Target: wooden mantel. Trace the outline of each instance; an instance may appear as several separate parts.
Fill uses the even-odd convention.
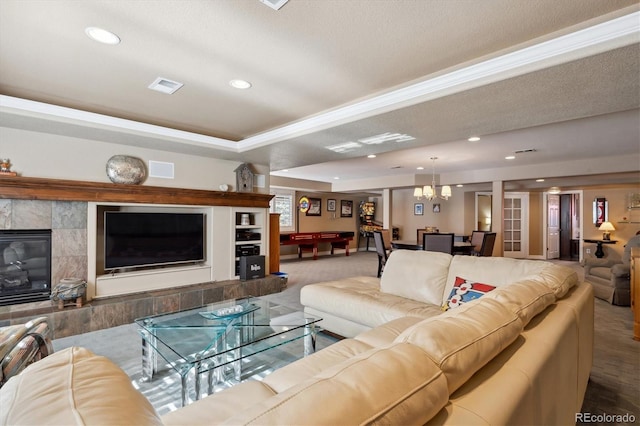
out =
[[[59,201],[76,201],[99,202],[132,203],[219,206],[268,208],[270,199],[274,196],[267,194],[227,192],[152,186],[119,184],[40,178],[14,177],[0,177],[0,199],[54,200]]]

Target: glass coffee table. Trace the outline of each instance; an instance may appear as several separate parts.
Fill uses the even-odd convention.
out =
[[[207,375],[207,394],[212,393],[215,385],[231,374],[239,382],[243,361],[279,346],[302,340],[305,356],[315,352],[319,318],[310,317],[303,312],[262,299],[249,297],[210,304],[202,307],[178,312],[144,317],[135,320],[142,338],[142,380],[150,381],[158,370],[160,358],[180,375],[182,406],[189,402],[189,383],[195,382],[195,399],[199,399],[202,393],[202,375]],[[195,376],[193,381],[188,380],[189,376]]]

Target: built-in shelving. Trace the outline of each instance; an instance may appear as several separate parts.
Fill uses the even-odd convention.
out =
[[[237,278],[240,274],[240,259],[245,256],[265,255],[266,221],[266,211],[262,209],[242,209],[234,209],[233,217],[235,233],[235,246],[234,269]]]

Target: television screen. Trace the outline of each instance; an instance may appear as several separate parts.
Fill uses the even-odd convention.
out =
[[[106,211],[104,219],[104,270],[174,264],[200,262],[205,260],[205,215],[200,213],[166,213],[124,212]]]

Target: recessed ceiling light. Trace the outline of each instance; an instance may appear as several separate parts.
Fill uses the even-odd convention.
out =
[[[459,188],[465,186],[462,184],[458,184],[455,186]]]
[[[289,170],[287,169],[283,169],[282,172],[289,172]]]
[[[516,157],[512,155],[510,156],[506,156],[505,159],[508,160],[512,160],[516,158]]]
[[[87,27],[85,30],[85,34],[92,39],[101,43],[112,45],[116,45],[120,43],[120,38],[115,34],[109,31],[96,27]]]
[[[229,84],[233,87],[239,89],[247,89],[253,86],[251,83],[245,80],[238,79],[234,79],[229,82]]]
[[[415,169],[420,170],[424,170],[424,167],[420,166],[419,166]]]
[[[339,180],[340,178],[341,177],[336,177],[338,176],[334,177],[335,180]]]
[[[373,158],[376,158],[376,155],[375,154],[371,154],[366,157],[371,159]]]
[[[544,179],[536,179],[536,182],[543,182],[546,180]]]
[[[473,137],[469,137],[468,140],[468,141],[472,142],[476,142],[480,140],[480,137],[474,136]]]

